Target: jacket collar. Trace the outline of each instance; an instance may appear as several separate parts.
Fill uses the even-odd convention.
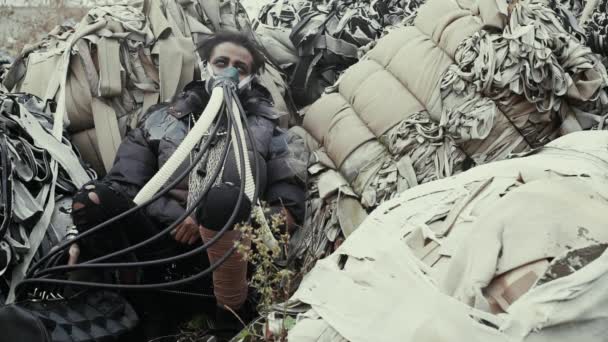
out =
[[[177,118],[180,119],[192,113],[201,113],[209,100],[210,96],[205,90],[205,81],[193,81],[186,85],[182,92],[178,93],[169,103],[168,113]],[[269,91],[262,85],[257,82],[253,82],[251,86],[239,93],[239,98],[248,116],[251,115],[258,115],[273,120],[278,119],[280,115],[277,114],[273,107],[272,97]]]

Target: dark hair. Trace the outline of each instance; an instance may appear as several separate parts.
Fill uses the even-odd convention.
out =
[[[261,53],[257,44],[246,35],[240,32],[222,31],[207,37],[198,44],[197,50],[202,60],[208,61],[215,47],[223,43],[229,42],[247,49],[253,58],[252,67],[252,74],[256,74],[264,68],[265,62],[265,56]]]

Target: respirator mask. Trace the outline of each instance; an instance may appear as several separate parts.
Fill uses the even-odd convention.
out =
[[[206,87],[209,94],[212,90],[219,82],[229,82],[233,84],[237,89],[240,92],[247,89],[250,89],[252,81],[255,79],[255,75],[252,74],[239,81],[239,74],[238,70],[234,67],[228,67],[222,70],[220,73],[216,74],[213,69],[210,63],[203,62],[203,66],[200,70],[204,70],[202,78],[208,82]]]

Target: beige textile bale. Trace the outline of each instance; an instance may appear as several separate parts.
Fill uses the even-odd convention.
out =
[[[302,138],[305,148],[309,151],[313,151],[319,149],[320,146],[318,141],[311,135],[301,126],[295,126],[289,129],[294,134]]]
[[[421,32],[428,37],[431,37],[438,27],[438,23],[453,21],[454,18],[463,16],[466,4],[462,1],[453,0],[441,1],[426,1],[418,10],[414,23],[415,27]],[[474,15],[477,13],[468,12]]]
[[[440,86],[445,70],[452,64],[452,58],[442,49],[441,44],[449,50],[453,49],[460,43],[459,39],[467,32],[473,32],[481,27],[481,20],[473,17],[473,13],[448,0],[431,0],[431,6],[437,7],[438,11],[434,17],[428,16],[419,20],[421,25],[434,35],[437,43],[430,37],[422,33],[418,26],[396,29],[378,41],[376,45],[363,60],[349,68],[338,82],[338,93],[332,93],[322,97],[310,107],[304,118],[304,128],[321,143],[338,169],[351,154],[368,153],[364,149],[358,152],[357,148],[370,139],[378,138],[414,114],[426,111],[438,122],[443,110]],[[359,165],[366,158],[361,156],[353,156],[353,160],[342,172],[348,172],[358,168],[370,171],[364,178],[369,180],[379,170],[379,166]],[[391,154],[386,154],[383,162],[394,163],[399,161],[402,156],[392,156],[396,159],[391,162]],[[421,152],[413,152],[413,156],[434,158]],[[442,150],[448,155],[452,153],[448,143]],[[378,157],[367,158],[368,162],[379,162]],[[366,126],[374,135],[365,134]],[[448,167],[446,173],[458,172]],[[356,188],[362,190],[360,179]],[[433,165],[447,165],[442,161]],[[443,139],[440,131],[437,139]],[[347,108],[352,108],[353,116]],[[444,173],[437,171],[435,175]],[[346,178],[354,181],[353,177]]]
[[[339,82],[339,89],[340,93],[349,103],[353,103],[355,101],[355,97],[364,96],[363,94],[357,94],[359,88],[369,81],[369,77],[375,73],[385,69],[380,64],[373,60],[366,58],[351,66],[346,73],[344,73]]]
[[[364,123],[359,118],[354,110],[350,107],[345,107],[342,111],[338,112],[331,120],[328,133],[324,140],[327,152],[337,166],[340,167],[349,154],[366,141],[374,139],[374,135]]]
[[[440,83],[444,72],[452,63],[452,58],[435,45],[423,35],[418,33],[412,28],[405,28],[408,32],[402,36],[407,41],[392,58],[390,63],[386,66],[387,70],[397,77],[424,106],[432,118],[436,119],[440,117],[443,109],[440,90],[438,86]],[[417,65],[413,69],[411,65]]]
[[[322,97],[310,106],[310,107],[307,111],[303,121],[303,126],[310,135],[316,140],[321,143],[323,143],[325,137],[328,133],[330,124],[333,116],[342,111],[349,106],[345,99],[339,94],[333,93]]]
[[[430,38],[433,42],[450,56],[454,56],[460,42],[479,30],[486,23],[479,12],[479,8],[486,7],[489,11],[491,7],[486,5],[492,1],[442,0],[431,0],[425,2],[424,6],[421,6],[414,22],[415,26],[426,36]]]
[[[357,148],[357,153],[351,153],[344,161],[340,168],[340,172],[349,183],[357,194],[361,194],[364,187],[369,183],[369,178],[378,172],[378,169],[383,165],[382,161],[389,160],[390,156],[389,152],[385,146],[377,140],[373,139],[366,142]]]
[[[358,114],[361,119],[371,130],[378,137],[408,116],[424,109],[423,105],[388,71],[372,60],[366,60],[353,65],[344,75],[340,82],[339,91]]]

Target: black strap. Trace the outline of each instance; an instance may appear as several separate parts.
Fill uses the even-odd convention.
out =
[[[332,53],[346,58],[357,59],[358,55],[358,47],[342,39],[335,38],[328,34],[323,34],[315,40],[314,49],[326,50]]]
[[[322,51],[315,56],[310,56],[302,57],[297,64],[290,81],[290,88],[292,92],[292,96],[295,102],[300,105],[307,105],[315,99],[310,95],[313,91],[313,89],[309,89],[310,79],[315,67],[323,55]]]
[[[292,29],[289,38],[294,45],[294,46],[298,47],[307,36],[301,34],[302,29],[308,24],[313,17],[320,15],[319,13],[306,13],[301,19]],[[324,22],[320,23],[319,28],[321,32],[322,30],[321,26],[326,23],[329,17],[329,15]]]
[[[2,220],[0,224],[0,238],[4,237],[12,218],[12,183],[9,176],[11,175],[12,171],[11,164],[8,158],[8,150],[6,134],[6,128],[3,123],[0,127],[0,167],[1,177],[0,184],[2,192],[0,195],[0,199],[2,200]]]

